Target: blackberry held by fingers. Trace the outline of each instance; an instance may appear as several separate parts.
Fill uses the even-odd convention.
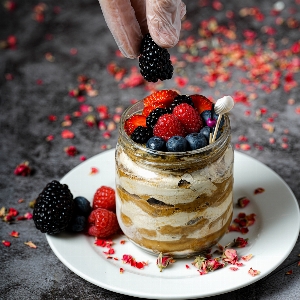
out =
[[[140,71],[145,80],[149,82],[157,82],[158,80],[162,80],[171,79],[173,75],[173,67],[170,59],[170,55],[167,49],[162,48],[155,43],[149,33],[144,36],[141,45],[141,53],[139,57],[139,63]]]
[[[37,198],[35,206],[33,212],[33,218],[35,225],[37,229],[44,233],[52,234],[56,234],[61,232],[65,230],[68,226],[71,221],[73,215],[74,205],[73,196],[66,184],[62,184],[55,180],[46,185],[46,186]]]

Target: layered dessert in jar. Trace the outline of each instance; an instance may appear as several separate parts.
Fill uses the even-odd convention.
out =
[[[187,257],[198,254],[216,244],[227,230],[232,218],[233,206],[233,162],[234,158],[233,149],[230,142],[230,121],[227,113],[218,116],[214,110],[214,103],[202,95],[180,95],[175,91],[165,90],[154,93],[130,107],[124,113],[121,120],[119,131],[119,138],[116,148],[116,187],[117,191],[116,208],[117,215],[120,226],[125,235],[136,245],[149,252],[155,254],[161,253],[175,257]]]

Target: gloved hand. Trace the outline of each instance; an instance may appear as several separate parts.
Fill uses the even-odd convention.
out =
[[[119,48],[124,56],[130,58],[136,58],[139,54],[140,46],[143,35],[149,32],[153,40],[160,46],[164,48],[174,47],[178,43],[181,26],[181,20],[186,12],[185,4],[180,0],[99,0],[100,5],[106,22]]]

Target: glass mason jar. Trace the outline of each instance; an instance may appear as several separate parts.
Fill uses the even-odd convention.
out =
[[[139,101],[124,112],[121,119],[119,130],[119,137],[115,152],[116,166],[116,210],[119,223],[124,234],[134,243],[150,253],[157,254],[161,252],[165,255],[171,255],[175,257],[186,257],[198,254],[216,244],[226,231],[232,219],[233,205],[233,165],[234,155],[230,140],[230,122],[228,116],[224,115],[225,121],[221,136],[213,143],[203,148],[185,152],[165,152],[152,150],[134,142],[124,131],[124,121],[133,114],[141,113],[143,106],[143,102]]]

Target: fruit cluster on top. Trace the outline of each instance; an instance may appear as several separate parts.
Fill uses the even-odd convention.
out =
[[[145,144],[147,148],[154,150],[170,152],[181,152],[199,149],[208,145],[210,136],[214,133],[214,129],[218,116],[213,110],[214,106],[213,102],[204,96],[199,94],[189,95],[181,95],[177,92],[173,90],[160,90],[146,97],[143,101],[144,107],[141,113],[130,116],[124,123],[124,129],[134,142],[141,144]],[[222,117],[216,137],[218,138],[221,134],[221,130],[224,123],[224,118]]]

